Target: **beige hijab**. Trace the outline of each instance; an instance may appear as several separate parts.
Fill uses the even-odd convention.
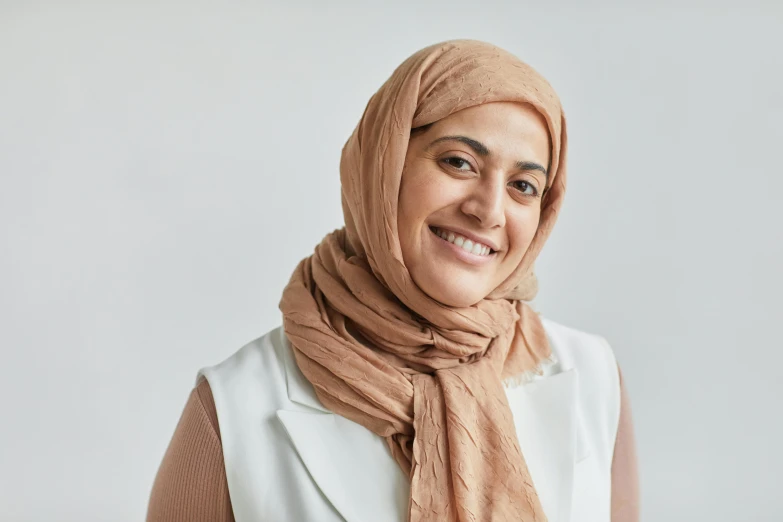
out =
[[[411,481],[409,521],[546,521],[522,454],[503,387],[504,379],[526,379],[552,356],[539,316],[522,301],[533,299],[537,289],[532,266],[554,224],[565,190],[566,128],[558,97],[543,77],[510,53],[482,41],[456,40],[429,46],[406,59],[370,100],[359,123],[343,149],[340,169],[345,227],[328,234],[309,257],[299,263],[283,293],[280,304],[285,329],[299,367],[325,406],[386,438],[393,455]],[[552,149],[549,183],[542,202],[541,220],[536,235],[518,268],[487,297],[471,307],[453,308],[432,299],[414,283],[402,257],[397,228],[398,190],[411,129],[436,121],[462,109],[495,100],[531,103],[547,119]]]

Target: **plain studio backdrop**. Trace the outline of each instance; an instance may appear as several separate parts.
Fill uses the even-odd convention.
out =
[[[339,153],[370,97],[403,59],[426,45],[453,38],[481,38],[506,48],[537,68],[559,92],[569,119],[569,187],[562,215],[537,265],[541,290],[534,306],[553,320],[607,337],[616,352],[631,396],[640,458],[643,520],[779,521],[783,515],[779,494],[783,464],[781,407],[782,233],[783,9],[779,5],[675,5],[639,8],[604,5],[561,7],[460,1],[445,3],[319,3],[282,6],[276,3],[88,4],[0,3],[0,344],[3,362],[0,383],[0,521],[128,521],[144,519],[151,484],[199,368],[216,363],[279,323],[278,298],[294,267],[326,233],[342,225],[338,171]]]

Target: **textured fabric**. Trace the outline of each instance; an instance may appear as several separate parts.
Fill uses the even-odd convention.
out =
[[[629,397],[624,384],[622,373],[618,366],[620,385],[620,415],[612,462],[612,487],[611,518],[612,522],[624,521],[637,522],[640,517],[639,478],[635,438]]]
[[[160,466],[155,480],[148,505],[147,522],[234,522],[227,483],[221,443],[214,400],[207,381],[203,378],[191,393]]]
[[[207,379],[202,379],[190,395],[153,486],[147,516],[147,522],[234,522],[219,436],[217,413]],[[638,470],[635,439],[629,398],[621,373],[620,384],[621,410],[611,470],[611,522],[639,522],[640,516]]]
[[[543,77],[510,53],[484,42],[461,40],[429,46],[406,59],[370,100],[359,123],[343,149],[340,168],[345,227],[328,234],[310,256],[299,263],[283,293],[280,304],[285,332],[293,346],[297,363],[324,406],[386,438],[393,455],[411,481],[409,521],[546,521],[545,516],[523,457],[501,380],[523,380],[552,358],[540,318],[522,301],[534,297],[533,263],[554,224],[565,192],[566,128],[558,97]],[[496,101],[525,102],[537,109],[547,122],[552,152],[548,183],[543,197],[539,227],[518,268],[486,298],[471,307],[453,308],[433,300],[414,283],[402,257],[397,228],[397,198],[411,129],[437,121],[464,108]]]

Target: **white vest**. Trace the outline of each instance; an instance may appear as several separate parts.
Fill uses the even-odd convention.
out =
[[[299,370],[282,327],[277,327],[244,347],[218,365],[200,371],[208,380],[215,400],[231,502],[236,522],[284,521],[301,522],[405,522],[410,484],[393,458],[385,440],[360,425],[327,410],[318,400],[311,385]],[[611,466],[620,410],[619,377],[614,355],[605,339],[542,319],[558,363],[526,385],[505,388],[522,451],[549,522],[610,522]]]

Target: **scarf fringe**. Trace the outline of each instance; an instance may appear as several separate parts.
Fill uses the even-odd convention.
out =
[[[514,376],[508,377],[502,381],[503,385],[508,388],[514,388],[528,384],[534,381],[536,377],[544,374],[546,370],[550,368],[559,362],[554,353],[553,352],[550,356],[540,361],[536,367]]]

